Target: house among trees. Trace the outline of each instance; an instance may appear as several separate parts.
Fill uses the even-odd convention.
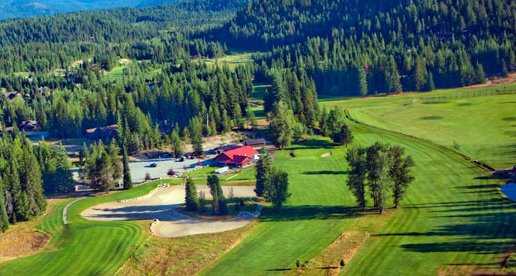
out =
[[[10,91],[12,92],[5,92],[4,95],[5,96],[7,100],[12,101],[18,97],[22,97],[21,93],[14,91]]]
[[[86,138],[90,140],[104,140],[104,141],[113,139],[117,137],[118,133],[118,126],[115,124],[102,127],[100,127],[87,129],[85,130]]]
[[[253,162],[258,159],[258,152],[251,146],[240,146],[232,149],[226,150],[217,156],[214,160],[217,164],[221,166],[236,167],[244,167],[249,165]]]
[[[265,146],[266,146],[266,140],[262,138],[257,138],[259,139],[247,139],[244,143],[244,145],[249,146],[251,146],[255,148],[261,148]]]
[[[37,120],[26,120],[24,121],[22,121],[19,126],[19,129],[24,132],[31,132],[40,131],[41,129],[41,127]]]

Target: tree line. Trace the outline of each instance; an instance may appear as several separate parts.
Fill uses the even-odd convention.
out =
[[[247,8],[239,11],[236,17],[220,28],[213,30],[205,36],[224,42],[234,47],[265,51],[269,53],[257,57],[258,64],[266,63],[269,68],[304,68],[314,80],[320,93],[336,95],[365,95],[406,91],[427,91],[437,88],[455,87],[484,82],[486,77],[506,74],[516,68],[516,58],[513,45],[516,17],[511,11],[511,0],[488,0],[484,1],[450,0],[443,1],[431,0],[418,1],[400,0],[386,2],[382,1],[333,0],[313,1],[300,0],[292,1],[267,0],[263,1],[250,1]]]
[[[39,162],[31,142],[21,135],[3,135],[0,139],[0,232],[4,231],[12,224],[22,221],[28,220],[43,213],[46,209],[47,204],[44,196],[42,170]]]

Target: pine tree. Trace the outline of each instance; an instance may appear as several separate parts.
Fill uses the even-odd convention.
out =
[[[359,207],[363,209],[366,205],[366,194],[365,184],[367,172],[366,155],[366,150],[361,148],[351,148],[347,153],[346,159],[349,165],[350,170],[347,183],[348,188],[351,190],[357,201]]]
[[[195,155],[199,156],[203,156],[202,125],[199,117],[195,117],[197,118],[194,118],[190,121],[189,130],[191,136],[191,140],[193,149]]]
[[[269,176],[268,185],[266,186],[266,190],[265,194],[268,201],[272,202],[274,208],[278,209],[282,207],[284,202],[290,197],[290,193],[288,191],[288,174],[280,169],[273,168]]]
[[[121,162],[119,155],[119,149],[114,140],[110,143],[110,144],[108,148],[108,152],[111,163],[111,166],[112,172],[111,172],[114,184],[118,183],[120,179],[123,175],[123,162]]]
[[[225,199],[221,185],[219,179],[217,175],[212,174],[208,176],[207,181],[210,191],[212,198],[213,213],[217,215],[223,215],[227,213],[227,207]]]
[[[7,215],[6,204],[4,198],[4,193],[5,195],[3,188],[2,183],[0,183],[0,232],[4,232],[8,229],[9,225],[8,214]]]
[[[387,175],[388,169],[388,159],[384,151],[385,146],[379,143],[376,143],[367,149],[366,155],[367,175],[368,185],[370,189],[371,193],[371,197],[374,203],[374,207],[378,210],[380,214],[383,213],[385,206],[385,200],[387,187],[389,186]]]
[[[179,134],[177,127],[176,129],[175,127],[170,136],[171,144],[171,148],[173,152],[175,157],[178,157],[182,155],[183,153],[183,148],[182,143]]]
[[[396,146],[391,146],[388,150],[388,156],[390,165],[388,173],[393,183],[393,201],[395,208],[398,208],[399,204],[405,193],[408,186],[414,179],[414,177],[410,175],[410,169],[414,166],[414,162],[410,156],[404,156],[405,154],[403,148]]]
[[[334,143],[341,145],[351,144],[353,138],[352,133],[349,127],[344,123],[342,123],[340,127],[335,130],[331,137]]]
[[[258,198],[264,196],[265,191],[268,184],[269,177],[272,167],[272,161],[270,156],[264,148],[260,153],[260,157],[256,165],[256,179],[255,192]]]
[[[122,150],[123,176],[123,185],[124,189],[131,189],[133,186],[130,169],[129,162],[127,147],[125,138],[124,137],[122,144]]]
[[[297,123],[291,111],[284,102],[281,101],[274,107],[274,111],[270,114],[269,119],[269,132],[276,146],[283,148],[287,147],[291,144],[294,137],[294,128]]]
[[[359,91],[359,95],[362,96],[366,96],[368,92],[367,75],[363,66],[358,66],[357,70],[358,72],[358,77]]]
[[[199,210],[199,204],[200,204],[198,196],[196,187],[192,179],[193,178],[188,177],[186,178],[185,189],[185,202],[186,210],[195,212]]]

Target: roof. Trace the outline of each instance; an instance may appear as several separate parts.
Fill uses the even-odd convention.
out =
[[[214,159],[217,161],[226,164],[241,165],[250,162],[254,157],[257,153],[257,151],[251,146],[243,146],[231,149],[225,151]]]
[[[264,145],[266,144],[266,140],[262,138],[258,138],[260,139],[249,139],[245,141],[245,145]]]

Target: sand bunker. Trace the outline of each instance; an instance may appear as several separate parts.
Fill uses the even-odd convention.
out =
[[[219,219],[191,217],[181,213],[177,210],[184,201],[184,186],[161,187],[156,189],[149,194],[136,199],[108,203],[97,205],[83,211],[81,215],[89,220],[106,221],[145,220],[156,220],[151,226],[151,232],[155,235],[163,237],[176,237],[199,234],[223,232],[243,227],[259,216],[260,208],[253,212],[241,212],[236,217],[223,219]],[[245,198],[255,197],[254,186],[224,186],[223,190],[226,197]],[[208,186],[197,186],[199,193],[203,192],[208,200],[210,197]]]
[[[501,190],[507,197],[513,201],[516,201],[516,183],[509,183],[502,186]]]

